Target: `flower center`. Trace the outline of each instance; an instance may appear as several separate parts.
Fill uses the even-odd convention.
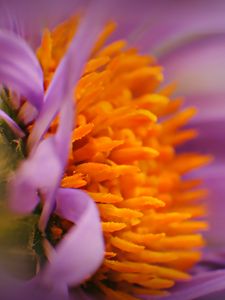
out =
[[[196,136],[196,131],[192,129],[182,129],[196,112],[194,107],[181,110],[182,99],[171,99],[173,85],[161,88],[163,78],[162,67],[158,65],[153,57],[138,54],[137,50],[127,48],[125,41],[117,41],[104,47],[106,39],[113,29],[115,24],[110,23],[104,30],[96,45],[83,73],[75,89],[76,107],[76,126],[72,134],[70,155],[67,169],[62,182],[63,187],[84,189],[97,204],[101,217],[106,249],[103,265],[92,280],[110,299],[137,299],[127,294],[163,294],[165,290],[173,286],[176,281],[189,279],[187,272],[200,258],[200,249],[204,244],[202,236],[199,232],[207,228],[207,223],[198,218],[205,216],[205,207],[200,201],[205,195],[205,190],[199,188],[201,180],[182,178],[186,173],[207,163],[211,158],[194,153],[176,153],[176,146],[180,145]],[[38,51],[38,56],[44,71],[46,88],[76,29],[79,20],[74,18],[59,26],[54,32],[45,31],[42,44]],[[51,128],[53,132],[59,121],[55,120]],[[60,234],[60,230],[53,229],[52,234]]]

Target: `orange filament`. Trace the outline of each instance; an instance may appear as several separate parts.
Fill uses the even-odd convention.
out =
[[[199,188],[200,180],[184,180],[183,175],[192,170],[206,164],[212,158],[195,153],[176,154],[176,146],[196,137],[196,130],[182,130],[195,113],[195,108],[181,109],[182,99],[170,99],[174,88],[172,84],[164,89],[160,88],[163,78],[162,69],[152,57],[141,55],[134,49],[127,49],[125,41],[118,41],[104,47],[105,41],[114,28],[114,24],[110,23],[105,29],[98,41],[79,81],[75,89],[76,109],[76,125],[72,134],[70,159],[62,183],[63,187],[83,189],[91,196],[98,206],[101,217],[105,241],[105,259],[102,266],[92,280],[106,295],[108,299],[138,299],[133,294],[144,294],[161,295],[177,281],[186,280],[190,277],[187,272],[201,257],[200,249],[205,243],[199,231],[207,229],[207,223],[196,218],[206,216],[206,208],[200,201],[205,195],[205,191]],[[42,44],[38,52],[38,56],[44,71],[46,88],[76,29],[78,18],[73,18],[52,32],[45,30]],[[52,123],[52,131],[57,125],[57,119]],[[53,235],[60,233],[54,228]]]

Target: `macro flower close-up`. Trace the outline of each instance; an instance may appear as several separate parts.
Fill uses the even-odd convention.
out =
[[[31,299],[78,300],[198,300],[225,299],[225,248],[224,161],[225,146],[223,128],[225,121],[225,59],[225,1],[129,0],[116,1],[102,0],[50,0],[35,2],[24,0],[0,1],[0,182],[1,195],[0,228],[0,299],[9,300]]]

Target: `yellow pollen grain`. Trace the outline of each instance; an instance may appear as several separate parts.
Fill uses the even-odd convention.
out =
[[[125,41],[121,40],[105,45],[116,26],[113,22],[109,22],[96,42],[91,55],[74,90],[76,105],[75,125],[72,133],[68,165],[61,184],[65,188],[79,188],[87,192],[96,204],[99,210],[105,243],[105,260],[91,281],[105,294],[107,299],[136,300],[139,294],[157,295],[162,296],[177,282],[190,279],[189,270],[201,258],[201,249],[205,243],[201,233],[209,227],[205,219],[208,211],[203,202],[208,192],[201,188],[201,179],[184,179],[183,175],[210,162],[213,157],[194,153],[177,153],[175,147],[195,138],[198,134],[195,129],[182,129],[196,113],[195,107],[182,109],[183,99],[172,97],[177,85],[171,84],[162,89],[163,69],[152,56],[139,54],[136,49],[130,49]],[[44,85],[46,90],[79,25],[79,17],[72,17],[52,31],[44,30],[42,44],[36,52],[44,73]],[[55,132],[58,125],[58,117],[51,125],[50,133]],[[52,228],[52,233],[57,239],[60,234],[59,228]]]

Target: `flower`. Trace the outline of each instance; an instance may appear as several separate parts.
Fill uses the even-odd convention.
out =
[[[67,294],[67,284],[77,284],[92,273],[101,262],[103,251],[103,244],[97,210],[91,200],[81,192],[68,189],[60,191],[58,187],[61,175],[66,161],[68,149],[67,145],[72,127],[73,118],[72,91],[80,71],[95,37],[94,35],[83,43],[83,36],[89,27],[84,21],[76,37],[76,41],[72,41],[68,55],[61,62],[47,93],[43,100],[43,83],[39,85],[42,80],[42,72],[34,55],[24,41],[14,35],[2,32],[2,45],[8,50],[2,58],[2,72],[4,76],[2,82],[30,100],[22,105],[18,105],[21,113],[18,118],[27,114],[34,116],[39,112],[35,125],[27,140],[28,157],[20,166],[10,184],[10,203],[14,210],[24,213],[30,213],[38,203],[40,197],[44,200],[44,204],[39,223],[40,232],[44,232],[50,214],[55,208],[59,215],[76,223],[76,227],[71,229],[67,234],[62,243],[59,244],[56,250],[52,250],[48,257],[51,263],[41,272],[41,276],[37,276],[30,283],[30,287],[34,288],[44,282],[44,290],[46,285],[51,287],[53,283],[52,273],[60,272],[63,277],[62,283],[48,292],[45,297]],[[57,131],[52,137],[40,142],[41,137],[47,129],[51,120],[60,109],[61,117]],[[71,55],[77,52],[77,46],[81,43],[86,46],[85,50],[76,62],[71,73]],[[79,264],[84,265],[84,261],[89,261],[88,265],[79,272],[68,273],[69,269],[64,258],[65,254],[69,257],[72,250],[74,257],[68,261],[70,266],[74,262],[73,270],[80,269]],[[20,132],[13,121],[2,112],[1,116],[9,123],[16,133]],[[89,251],[85,254],[86,244],[93,242],[96,255],[91,256]],[[24,58],[25,62],[14,61],[10,49],[14,50],[13,54],[17,57]],[[7,64],[14,63],[14,74],[11,74],[10,70],[6,68]],[[65,76],[65,72],[70,72],[70,81],[60,81]],[[46,161],[46,166],[52,174],[48,173],[41,166],[42,161]],[[97,15],[92,9],[88,15],[90,20]],[[61,203],[65,197],[68,204],[62,208]],[[44,238],[46,251],[51,246]],[[24,75],[22,79],[15,75],[17,71]],[[16,297],[14,293],[18,294],[18,291],[8,291],[14,294],[6,297]],[[74,253],[73,243],[80,245]],[[95,26],[96,34],[101,27],[99,22],[99,27]],[[26,80],[30,74],[31,84]],[[35,106],[36,110],[31,109],[30,103]],[[79,253],[82,253],[83,264]],[[87,236],[83,239],[83,231]],[[42,292],[38,290],[38,298]],[[20,296],[24,297],[25,290]]]
[[[77,110],[77,127],[73,130],[70,161],[61,185],[67,188],[84,188],[98,204],[101,216],[106,246],[106,260],[93,281],[106,293],[107,297],[121,297],[127,290],[136,293],[160,293],[161,289],[171,287],[176,279],[184,279],[188,277],[183,271],[199,259],[199,252],[189,252],[190,249],[204,245],[201,236],[193,232],[206,226],[205,222],[184,223],[182,228],[182,221],[188,220],[190,212],[194,217],[205,215],[202,206],[193,207],[182,202],[198,199],[204,191],[189,191],[190,187],[182,187],[181,174],[206,162],[209,158],[196,155],[175,156],[174,145],[181,143],[195,136],[195,130],[180,132],[180,127],[185,124],[195,111],[193,108],[179,113],[180,100],[171,103],[165,90],[157,92],[158,87],[162,80],[162,71],[151,56],[141,56],[131,49],[125,50],[125,41],[117,41],[102,49],[100,47],[114,27],[112,22],[105,29],[97,44],[80,80],[77,85],[75,95]],[[44,70],[46,86],[50,81],[59,57],[63,55],[67,39],[66,32],[74,31],[77,20],[72,19],[55,30],[52,34],[46,30],[38,54]],[[117,285],[118,292],[114,292],[108,286],[101,285],[105,278]],[[157,122],[157,117],[166,118],[164,122]],[[139,285],[133,289],[131,283]],[[178,225],[172,229],[169,224]],[[187,162],[182,168],[183,160]],[[56,121],[52,129],[58,125]],[[140,265],[144,270],[144,274],[140,269]],[[182,243],[187,239],[187,245]],[[123,283],[124,287],[119,288]]]
[[[143,229],[142,214],[147,218],[149,213],[151,218],[161,209],[163,223],[166,219],[166,214],[173,218],[186,217],[176,206],[177,215],[170,215],[172,190],[178,192],[182,183],[179,179],[182,172],[205,163],[209,159],[205,156],[187,155],[183,156],[190,164],[183,165],[182,155],[174,156],[174,145],[194,136],[196,131],[188,130],[183,133],[177,132],[177,127],[186,124],[186,119],[192,116],[194,109],[188,110],[172,119],[157,124],[155,115],[161,117],[169,113],[167,109],[178,109],[179,101],[170,104],[168,97],[168,90],[159,93],[156,89],[162,77],[161,70],[150,58],[109,46],[99,57],[89,62],[85,69],[86,75],[80,79],[81,68],[85,63],[97,34],[102,26],[95,26],[90,39],[84,38],[92,23],[93,13],[89,14],[86,22],[72,41],[67,54],[60,48],[61,62],[57,61],[57,52],[54,57],[54,40],[48,30],[45,34],[42,47],[38,54],[44,70],[45,86],[47,90],[43,102],[43,90],[41,85],[28,85],[26,80],[16,79],[7,73],[3,76],[4,83],[15,89],[34,105],[35,109],[26,103],[20,111],[19,117],[28,122],[27,115],[35,121],[27,142],[28,150],[28,158],[21,164],[11,185],[11,203],[14,208],[23,212],[31,212],[38,203],[37,190],[44,203],[38,229],[44,232],[50,215],[56,206],[56,213],[76,224],[74,232],[70,230],[55,251],[44,238],[45,251],[50,248],[50,257],[51,262],[38,279],[43,283],[53,285],[52,277],[63,270],[64,277],[57,289],[65,293],[67,285],[80,283],[89,273],[94,271],[101,259],[101,236],[99,232],[97,212],[94,205],[85,195],[70,189],[57,189],[66,163],[70,133],[72,129],[73,109],[71,101],[73,88],[78,80],[76,93],[78,117],[77,122],[79,126],[74,132],[73,137],[74,142],[68,167],[62,183],[64,187],[81,187],[85,185],[87,190],[96,202],[110,201],[112,204],[99,204],[103,220],[103,230],[115,233],[105,233],[107,257],[119,256],[123,260],[142,260],[149,264],[149,260],[178,268],[177,278],[185,277],[185,273],[179,272],[179,268],[184,269],[191,266],[200,257],[198,252],[187,253],[175,251],[176,258],[174,252],[160,253],[143,249],[143,245],[136,242],[138,232],[122,230],[122,226],[128,225],[132,228]],[[88,242],[86,238],[77,239],[77,232],[82,224],[77,223],[76,213],[71,216],[69,208],[75,203],[70,199],[75,195],[78,201],[77,211],[82,213],[83,209],[79,207],[79,199],[90,203],[97,222],[87,217],[90,223],[96,224],[96,228],[89,225],[95,231],[87,238],[99,237],[98,261],[88,272],[82,266],[80,276],[74,274],[73,269],[83,262],[75,259],[73,268],[64,258],[72,249],[72,245],[81,245],[77,252],[87,249]],[[108,270],[116,267],[110,259],[96,276],[95,283],[103,280],[135,282],[135,276],[119,274]],[[42,83],[41,72],[32,53],[26,48],[26,54],[35,68],[30,73]],[[145,287],[153,286],[170,287],[174,280],[163,281],[146,278]],[[201,216],[205,214],[201,206],[185,206],[179,208],[185,209],[194,216]],[[115,297],[130,297],[120,292],[116,292],[100,283],[99,285],[108,296]],[[201,246],[203,241],[199,235],[195,235],[191,237],[193,244],[188,242],[188,247]],[[48,132],[52,136],[42,139],[55,116],[60,110],[61,116],[60,121],[55,121]],[[77,61],[71,58],[81,44],[83,48],[82,54]],[[15,121],[7,119],[13,130],[20,131]],[[62,228],[56,226],[49,229],[57,236]],[[199,229],[206,224],[196,220],[193,226]],[[137,111],[132,106],[133,96],[139,102]],[[144,190],[150,183],[154,188],[146,195]],[[198,192],[187,196],[189,200],[202,195]],[[131,70],[137,68],[137,62],[144,65],[140,72]],[[15,42],[15,36],[11,41],[3,34],[7,45]],[[138,197],[142,197],[145,207],[139,207]],[[41,164],[44,160],[50,172],[46,172]],[[16,45],[21,54],[26,45]],[[120,51],[124,62],[117,53],[114,58],[112,51]],[[125,214],[118,223],[120,208]],[[144,158],[145,165],[133,161]],[[146,93],[154,93],[153,98],[144,97]],[[189,297],[187,288],[180,294]],[[158,235],[159,241],[155,247],[163,241],[164,237]],[[167,271],[160,267],[152,273]],[[124,292],[134,289],[125,285]],[[124,220],[129,212],[132,220]],[[174,232],[186,229],[177,226]],[[167,176],[173,179],[172,182],[166,182]],[[136,195],[136,188],[144,189]],[[136,288],[136,293],[147,292]],[[128,62],[130,74],[126,75],[127,69]],[[90,106],[93,100],[100,102]],[[138,174],[137,167],[142,170],[142,174]],[[214,280],[213,274],[206,279]],[[100,75],[93,72],[99,68]],[[161,188],[160,181],[156,175],[162,177]],[[180,296],[175,292],[172,297]],[[16,64],[16,68],[21,68],[20,64]],[[155,225],[160,227],[160,220]],[[85,255],[78,255],[80,260]],[[196,293],[193,297],[203,295]],[[132,171],[133,177],[127,174]],[[171,245],[171,241],[167,240],[167,244]],[[58,68],[55,73],[55,67],[59,64]],[[111,98],[111,103],[105,101]],[[149,165],[146,159],[151,159]],[[118,289],[121,284],[115,284]],[[120,164],[132,165],[127,167]],[[181,262],[182,254],[185,259]],[[126,107],[120,110],[121,105]],[[103,120],[107,126],[102,125]],[[25,190],[26,194],[21,198]],[[113,221],[107,223],[108,219]],[[85,117],[80,113],[84,112]],[[110,30],[110,25],[106,30]]]

